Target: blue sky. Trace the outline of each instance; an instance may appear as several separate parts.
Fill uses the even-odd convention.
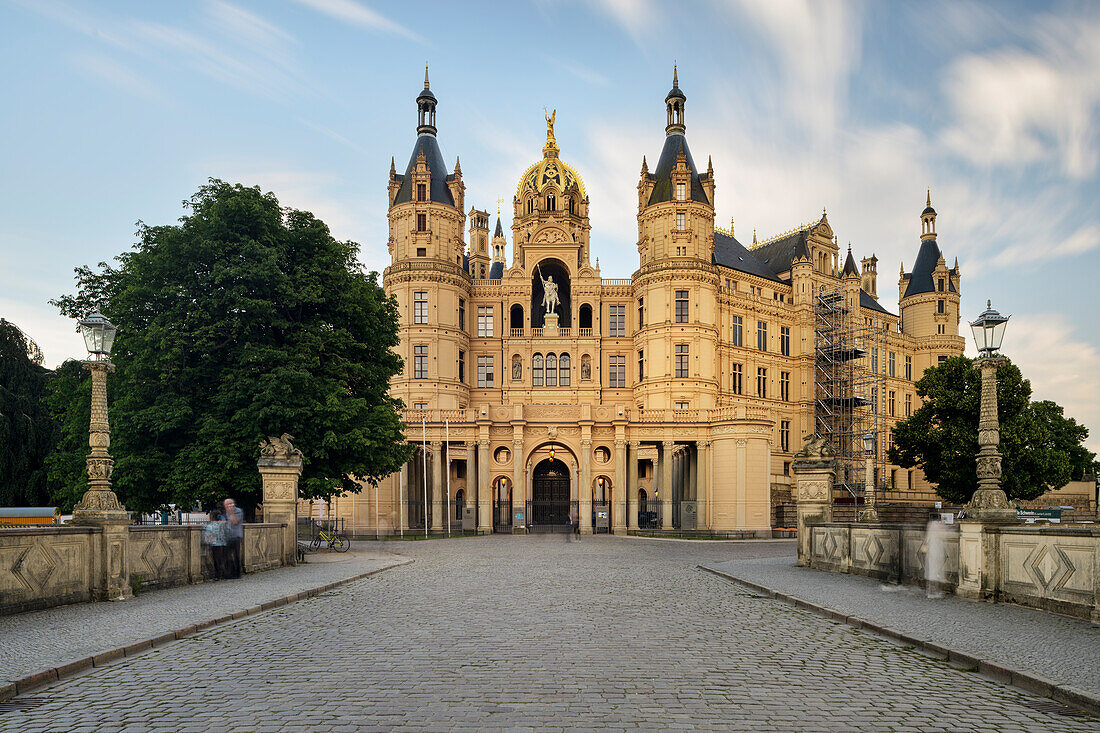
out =
[[[1037,397],[1057,400],[1094,430],[1100,430],[1100,332],[1095,281],[1100,271],[1100,9],[1094,4],[809,2],[796,0],[663,2],[614,0],[477,3],[386,3],[363,0],[201,0],[167,3],[0,0],[0,134],[4,175],[0,179],[0,314],[18,324],[42,346],[51,365],[82,353],[79,338],[46,300],[72,288],[72,267],[109,259],[133,244],[134,222],[166,223],[183,214],[180,203],[210,176],[273,190],[284,205],[312,210],[339,236],[361,243],[363,264],[379,271],[386,265],[386,183],[391,155],[403,167],[415,139],[415,102],[426,62],[430,64],[440,143],[450,167],[461,156],[468,204],[495,211],[497,198],[511,200],[520,173],[541,154],[544,106],[558,111],[556,133],[562,156],[583,177],[591,198],[593,252],[605,277],[627,277],[636,265],[636,184],[642,156],[657,157],[663,140],[664,104],[675,59],[687,98],[687,132],[697,162],[713,156],[718,221],[748,243],[755,228],[762,239],[816,218],[824,206],[843,246],[879,257],[879,298],[896,312],[898,268],[916,258],[925,189],[931,186],[942,250],[961,265],[964,319],[976,317],[987,298],[1012,318],[1004,349],[1031,377]]]

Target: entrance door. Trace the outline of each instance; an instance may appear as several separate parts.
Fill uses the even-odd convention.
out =
[[[570,495],[570,477],[567,465],[560,460],[546,459],[537,464],[533,472],[532,503],[530,514],[532,526],[545,531],[572,531],[572,523]]]

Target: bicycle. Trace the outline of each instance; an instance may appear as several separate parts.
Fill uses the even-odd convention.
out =
[[[350,541],[344,536],[335,532],[327,532],[323,529],[319,529],[317,534],[313,539],[311,543],[311,550],[316,551],[320,546],[323,540],[327,544],[329,549],[335,550],[337,552],[346,552],[350,547]]]

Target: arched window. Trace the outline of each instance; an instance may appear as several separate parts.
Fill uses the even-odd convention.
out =
[[[531,214],[533,212],[534,206],[534,202],[533,198],[527,200],[527,214]]]
[[[544,362],[542,354],[533,354],[532,363],[532,383],[534,387],[539,387],[543,386],[543,380]]]
[[[548,211],[556,211],[556,201],[555,196],[551,194],[547,196],[546,203]]]
[[[592,307],[588,304],[582,304],[579,310],[579,328],[592,328]]]
[[[519,304],[513,304],[510,309],[510,328],[515,329],[524,329],[524,322],[523,306]]]
[[[570,215],[575,214],[575,199],[569,196],[568,201],[568,210]]]
[[[545,386],[550,387],[557,386],[557,357],[553,354],[546,355],[545,370]]]
[[[465,493],[463,489],[459,489],[455,495],[455,520],[460,521],[463,519],[463,513],[465,506]]]
[[[570,367],[571,363],[570,357],[568,353],[562,353],[559,358],[559,386],[568,387],[571,383]]]

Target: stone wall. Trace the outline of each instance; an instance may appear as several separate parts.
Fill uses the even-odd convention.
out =
[[[100,550],[103,531],[100,527],[51,526],[0,530],[0,615],[9,614],[95,599],[94,578],[104,559]],[[197,583],[210,579],[212,572],[208,549],[201,544],[201,526],[130,526],[124,543],[129,576],[146,589]],[[244,571],[250,573],[283,566],[283,525],[279,523],[246,524],[242,549]]]
[[[103,529],[90,527],[45,527],[0,530],[0,615],[33,610],[61,604],[89,601],[93,596],[93,563],[102,561],[96,551]]]
[[[1100,624],[1100,529],[1068,526],[1040,527],[965,523],[943,526],[943,540],[939,548],[943,572],[941,589],[984,600],[1010,602],[1084,618]],[[929,549],[925,524],[819,522],[808,524],[806,542],[799,541],[799,562],[818,569],[861,575],[889,582],[923,585]],[[960,558],[960,544],[965,546]]]

